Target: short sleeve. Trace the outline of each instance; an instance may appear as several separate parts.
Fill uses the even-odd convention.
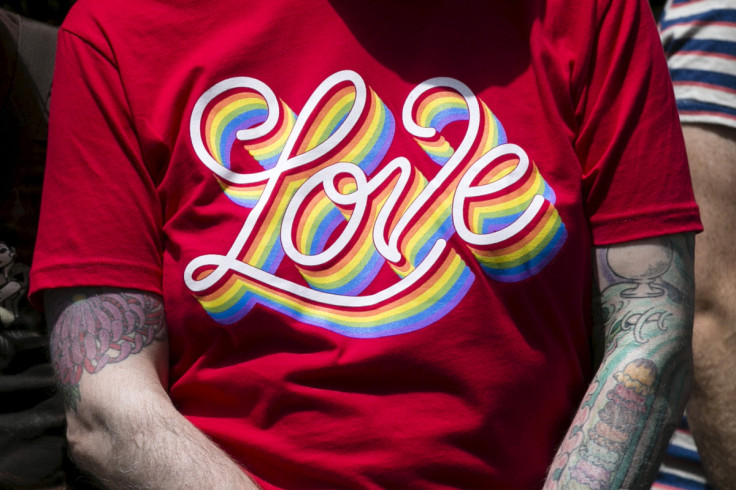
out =
[[[661,24],[661,34],[674,86],[678,109],[682,122],[715,124],[736,128],[736,3],[726,0],[670,1],[666,5]]]
[[[598,24],[589,48],[588,64],[576,113],[579,126],[576,149],[583,166],[583,200],[591,226],[594,245],[604,245],[666,234],[701,230],[698,212],[693,196],[684,144],[666,64],[653,16],[646,2],[642,0],[613,0],[599,3]]]
[[[161,212],[154,181],[144,162],[123,86],[111,52],[91,44],[62,28],[59,33],[57,57],[52,93],[47,162],[44,178],[40,221],[31,276],[31,299],[38,307],[41,302],[39,291],[50,288],[85,286],[104,286],[134,288],[159,293],[161,289]]]

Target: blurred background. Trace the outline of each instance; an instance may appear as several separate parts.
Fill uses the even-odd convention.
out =
[[[11,1],[5,0],[0,2],[1,7],[24,16],[54,25],[60,25],[63,19],[75,0],[13,0]]]

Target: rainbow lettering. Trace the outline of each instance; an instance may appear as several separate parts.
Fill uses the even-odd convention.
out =
[[[342,71],[329,76],[313,93],[298,116],[261,81],[245,77],[230,78],[213,86],[197,100],[190,121],[190,134],[196,155],[213,173],[226,195],[245,210],[244,225],[226,255],[211,254],[193,258],[185,270],[184,281],[213,319],[221,324],[235,324],[257,304],[301,322],[356,338],[371,338],[405,333],[431,325],[458,305],[476,278],[455,247],[467,246],[489,278],[504,282],[519,281],[538,273],[556,254],[566,239],[565,227],[554,205],[556,195],[523,150],[507,141],[506,132],[497,117],[461,82],[448,78],[428,79],[409,94],[402,111],[402,125],[440,169],[430,181],[403,156],[384,162],[396,130],[395,118],[379,97],[354,71]],[[441,134],[448,124],[459,122],[468,128],[456,149]],[[275,274],[285,259],[300,272],[304,282],[290,281]]]

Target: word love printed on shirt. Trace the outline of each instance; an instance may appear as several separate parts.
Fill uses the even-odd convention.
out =
[[[506,141],[506,133],[497,118],[464,84],[452,78],[434,78],[421,83],[407,97],[400,122],[437,167],[434,176],[429,180],[404,156],[384,161],[397,128],[393,114],[356,72],[342,71],[329,76],[313,93],[298,116],[261,81],[245,77],[230,78],[212,86],[197,101],[190,119],[190,135],[196,155],[214,174],[227,197],[249,211],[243,225],[227,255],[211,254],[194,258],[185,269],[185,283],[213,319],[224,324],[235,323],[258,304],[300,321],[351,337],[366,338],[400,334],[430,325],[455,308],[476,278],[462,257],[475,257],[485,274],[495,281],[514,282],[538,273],[555,255],[566,239],[566,230],[554,206],[555,195],[522,148]],[[448,124],[462,120],[467,129],[455,149],[441,133]],[[300,273],[295,276],[284,272],[285,265]],[[237,155],[246,150],[249,163]]]

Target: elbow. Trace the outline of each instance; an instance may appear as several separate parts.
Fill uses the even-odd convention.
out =
[[[68,411],[66,416],[67,426],[66,432],[69,455],[76,465],[91,474],[99,474],[100,469],[104,468],[112,463],[110,458],[114,455],[112,438],[110,430],[100,417],[92,417],[80,410],[79,412],[73,411]]]

